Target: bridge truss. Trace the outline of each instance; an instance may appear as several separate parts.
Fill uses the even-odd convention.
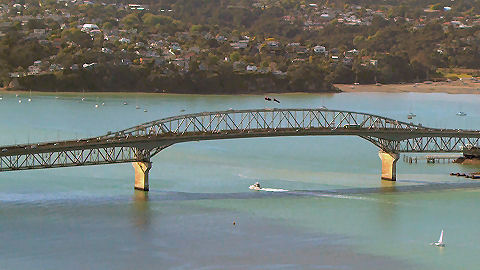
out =
[[[321,109],[261,109],[259,110],[233,110],[182,115],[161,119],[116,132],[110,132],[103,136],[78,140],[51,142],[34,144],[7,146],[1,148],[0,157],[0,171],[20,170],[105,164],[140,161],[146,161],[165,148],[176,143],[192,141],[259,137],[292,136],[349,135],[366,139],[384,151],[392,153],[411,152],[461,152],[463,147],[472,146],[480,147],[480,132],[471,130],[437,129],[429,128],[376,115],[356,112]]]

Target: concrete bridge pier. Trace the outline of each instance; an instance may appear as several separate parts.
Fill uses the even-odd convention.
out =
[[[134,188],[138,190],[148,191],[149,189],[149,183],[148,179],[149,175],[149,171],[152,167],[152,163],[149,161],[139,161],[137,162],[133,162],[132,164],[134,168],[135,172],[135,183]]]
[[[391,153],[385,152],[382,150],[379,151],[379,156],[382,162],[382,166],[381,179],[384,180],[392,181],[396,181],[396,162],[397,162],[399,158],[399,154],[395,153]]]

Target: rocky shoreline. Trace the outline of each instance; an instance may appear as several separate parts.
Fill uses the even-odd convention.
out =
[[[455,163],[466,165],[480,165],[480,158],[471,158],[461,157],[452,162]]]

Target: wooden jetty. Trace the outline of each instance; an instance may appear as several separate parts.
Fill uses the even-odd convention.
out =
[[[427,155],[425,156],[403,156],[403,161],[407,163],[417,163],[420,161],[425,161],[428,163],[449,163],[454,161],[461,157],[462,156],[454,155]]]

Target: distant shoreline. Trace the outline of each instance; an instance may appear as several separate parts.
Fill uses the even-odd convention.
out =
[[[212,93],[206,92],[202,93],[174,92],[166,92],[144,91],[79,91],[43,91],[31,90],[32,93],[48,95],[58,95],[56,94],[65,95],[78,96],[79,94],[88,96],[89,95],[103,95],[101,94],[110,95],[194,95],[217,96],[247,95],[264,95],[287,94],[325,94],[330,95],[338,93],[341,93],[341,91],[298,91],[287,92],[285,91],[252,91],[241,93]],[[6,87],[0,87],[0,93],[20,93],[24,94],[26,93],[30,93],[30,90],[13,89]]]
[[[87,91],[83,92],[79,91],[39,91],[31,90],[35,93],[50,95],[60,94],[65,95],[76,95],[80,94],[89,95],[107,94],[110,95],[114,94],[123,95],[160,95],[164,94],[183,95],[260,95],[283,94],[334,94],[343,92],[350,93],[363,93],[367,92],[376,93],[437,93],[460,94],[480,94],[480,82],[476,82],[469,80],[444,82],[420,83],[388,84],[374,85],[376,84],[361,84],[357,85],[347,84],[334,84],[333,86],[340,90],[339,92],[333,91],[312,92],[308,91],[294,91],[290,92],[280,91],[252,91],[245,93],[207,93],[209,92],[201,93],[167,92],[139,91],[132,92],[128,91]],[[0,87],[0,93],[29,93],[29,90],[18,90],[5,87]]]
[[[480,83],[470,80],[465,80],[459,81],[443,82],[421,83],[391,84],[379,85],[371,84],[363,85],[341,84],[335,84],[334,86],[338,88],[343,92],[355,93],[358,92],[367,92],[390,93],[406,93],[410,92],[423,93],[437,93],[460,94],[480,94]]]

